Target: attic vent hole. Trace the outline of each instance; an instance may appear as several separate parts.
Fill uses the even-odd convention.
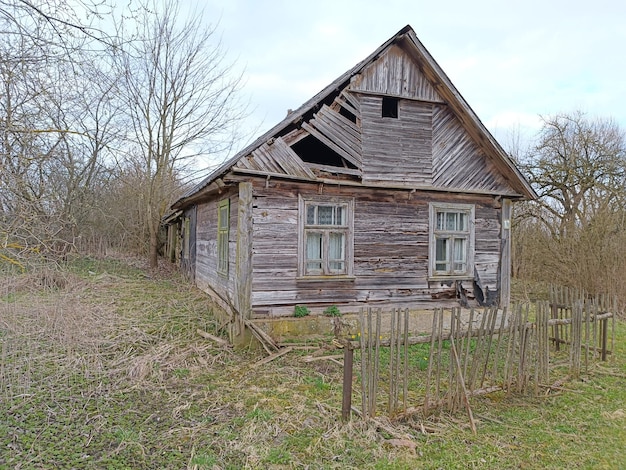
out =
[[[382,102],[382,117],[398,118],[398,107],[399,99],[394,97],[390,97],[384,96]]]

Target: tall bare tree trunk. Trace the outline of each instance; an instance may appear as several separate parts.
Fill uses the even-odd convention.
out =
[[[223,62],[224,56],[214,37],[215,29],[205,26],[200,16],[190,18],[182,24],[179,19],[179,6],[177,0],[144,0],[140,3],[145,7],[129,26],[135,30],[120,32],[134,40],[123,44],[116,59],[120,74],[124,77],[122,92],[128,105],[127,109],[137,147],[129,156],[143,167],[144,182],[140,199],[145,208],[149,233],[149,261],[152,268],[157,268],[159,244],[159,225],[170,204],[175,200],[179,177],[192,162],[195,156],[217,154],[230,147],[236,135],[236,125],[245,114],[236,97],[241,81],[241,76],[231,76],[231,65]]]
[[[153,226],[150,229],[149,253],[149,263],[151,269],[156,269],[158,266],[158,227],[157,231],[153,230]]]

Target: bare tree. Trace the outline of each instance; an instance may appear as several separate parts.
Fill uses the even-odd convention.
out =
[[[111,82],[106,74],[96,78],[97,68],[92,66],[96,52],[88,48],[84,30],[71,23],[77,16],[63,1],[35,2],[20,0],[0,0],[0,79],[0,254],[3,259],[23,267],[26,255],[64,250],[79,232],[87,197],[104,167],[103,148],[111,141],[112,129],[110,118],[116,114],[109,105]]]
[[[626,257],[623,250],[626,240],[626,140],[623,132],[615,122],[609,119],[589,119],[580,111],[546,118],[534,144],[522,160],[522,166],[539,195],[539,200],[517,204],[513,241],[513,267],[515,276],[522,279],[577,287],[593,292],[606,292],[622,296],[626,291]]]
[[[523,162],[523,167],[539,196],[536,204],[527,205],[531,215],[544,223],[554,236],[562,236],[569,230],[586,223],[598,212],[623,200],[626,180],[626,141],[623,132],[614,121],[602,119],[591,120],[579,112],[545,118],[536,143],[530,150]]]
[[[156,266],[160,220],[198,156],[223,155],[236,140],[235,125],[245,113],[237,98],[242,77],[233,74],[232,65],[226,62],[214,27],[203,26],[203,17],[193,12],[187,21],[181,20],[177,1],[135,3],[131,0],[123,11],[112,9],[110,0],[0,0],[0,201],[0,257],[20,265],[23,255],[70,244],[79,236],[99,232],[150,253],[151,266]],[[111,36],[96,27],[102,13],[122,13],[125,26]],[[110,193],[126,196],[123,204]]]
[[[27,40],[49,57],[70,54],[77,51],[84,51],[87,43],[91,41],[107,44],[112,44],[112,38],[96,25],[97,21],[112,13],[114,6],[107,0],[77,0],[70,2],[63,0],[0,0],[0,22],[10,26],[1,32],[6,36],[17,36]]]
[[[135,39],[120,47],[117,57],[124,83],[124,95],[135,141],[137,145],[135,156],[141,162],[146,180],[145,193],[141,195],[144,202],[148,225],[150,266],[156,267],[158,258],[158,237],[160,221],[180,186],[175,179],[179,171],[184,171],[198,155],[219,154],[232,145],[236,137],[235,126],[243,117],[245,111],[240,102],[238,93],[242,82],[240,75],[233,75],[232,63],[227,63],[214,26],[204,26],[202,15],[191,12],[188,18],[182,22],[178,2],[171,0],[163,2],[155,1],[144,5],[136,17],[136,30],[129,31],[121,29],[121,38],[131,36]]]

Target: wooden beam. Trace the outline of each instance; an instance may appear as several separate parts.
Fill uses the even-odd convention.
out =
[[[357,169],[338,167],[327,165],[308,163],[308,168],[315,169],[329,173],[344,174],[361,177],[362,171]]]
[[[303,122],[302,127],[305,129],[312,135],[350,162],[357,168],[361,166],[361,163],[357,160],[350,154],[337,145],[320,132],[308,124]]]
[[[252,232],[253,228],[252,210],[253,194],[253,185],[249,182],[241,182],[239,185],[239,194],[237,222],[236,255],[235,293],[234,298],[235,306],[239,314],[242,318],[249,319],[251,315],[252,275],[252,244],[253,236]]]
[[[513,193],[505,193],[497,191],[481,190],[475,190],[435,187],[427,185],[405,184],[396,184],[385,182],[375,182],[363,183],[359,181],[339,180],[335,180],[328,178],[322,178],[318,177],[314,180],[296,176],[257,170],[253,170],[241,168],[233,168],[233,173],[263,177],[269,176],[275,178],[298,181],[313,181],[331,185],[362,187],[382,189],[394,189],[405,190],[413,192],[418,191],[423,191],[435,193],[441,193],[471,195],[482,195],[501,196],[514,199],[525,197],[521,194]],[[237,179],[226,176],[223,180],[234,181]]]
[[[500,261],[499,298],[500,306],[505,308],[509,305],[510,297],[511,273],[511,239],[512,209],[512,202],[508,199],[503,199],[501,206],[501,252]]]

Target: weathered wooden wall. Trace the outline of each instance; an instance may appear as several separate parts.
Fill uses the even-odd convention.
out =
[[[381,117],[382,97],[374,95],[360,95],[361,107],[363,182],[385,182],[424,186],[432,184],[432,104],[417,101],[403,100],[398,101],[398,118]]]
[[[222,302],[232,306],[235,293],[236,260],[237,252],[236,248],[237,224],[238,192],[231,190],[207,202],[199,204],[197,210],[196,237],[196,263],[195,276],[198,287],[219,296]],[[230,199],[229,236],[229,268],[227,277],[217,274],[217,224],[218,220],[217,209],[217,203],[227,197]]]
[[[189,249],[189,256],[185,257],[182,253],[180,260],[181,269],[187,278],[194,280],[195,272],[196,246],[196,234],[197,212],[197,207],[194,205],[185,209],[182,215],[182,221],[189,217],[189,233],[188,237]],[[184,251],[184,240],[181,247]]]
[[[253,253],[252,309],[254,315],[291,315],[296,304],[322,307],[331,303],[350,305],[355,307],[364,302],[381,302],[417,308],[429,308],[446,305],[458,305],[456,300],[435,300],[431,294],[450,289],[450,285],[428,281],[428,222],[429,202],[458,202],[475,204],[475,264],[483,289],[487,287],[492,291],[497,290],[500,247],[500,206],[493,197],[398,190],[334,186],[271,180],[268,186],[265,181],[257,180],[254,186],[253,220],[254,228]],[[329,197],[354,198],[354,279],[298,280],[298,195],[319,197],[320,193]],[[471,290],[471,281],[463,286]]]
[[[446,105],[433,105],[433,141],[432,154],[433,176],[432,183],[435,188],[451,188],[473,190],[482,190],[492,192],[506,192],[509,186],[494,165],[479,148],[462,126],[458,119]]]
[[[412,99],[435,102],[444,102],[430,82],[424,75],[414,60],[409,57],[403,49],[397,45],[392,45],[387,52],[374,61],[351,79],[350,86],[351,90],[397,96]]]

